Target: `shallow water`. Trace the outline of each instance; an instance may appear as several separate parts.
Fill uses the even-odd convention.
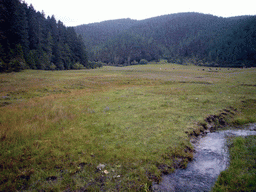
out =
[[[229,164],[229,156],[227,144],[226,139],[229,136],[241,136],[256,135],[256,124],[251,124],[246,127],[246,129],[217,131],[218,132],[209,133],[205,136],[199,139],[199,141],[194,145],[195,151],[194,157],[193,161],[189,163],[186,169],[177,169],[174,173],[167,175],[163,176],[162,181],[159,185],[153,183],[153,191],[203,191],[210,191],[217,179],[219,174],[227,168]]]

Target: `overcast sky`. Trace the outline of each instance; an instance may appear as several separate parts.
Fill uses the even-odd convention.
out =
[[[255,0],[214,0],[210,1],[204,0],[151,0],[153,1],[145,0],[24,0],[28,5],[32,4],[35,10],[42,12],[42,9],[47,17],[54,15],[56,19],[62,21],[67,26],[74,26],[114,19],[127,18],[135,19],[139,20],[156,16],[181,12],[197,12],[211,14],[218,16],[226,17],[244,15],[256,15]]]

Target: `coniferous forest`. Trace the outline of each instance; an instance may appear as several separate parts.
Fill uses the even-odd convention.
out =
[[[256,66],[256,16],[243,16],[224,18],[211,15],[196,13],[179,13],[175,14],[167,15],[141,20],[122,19],[77,26],[75,29],[77,33],[82,35],[83,39],[86,44],[89,60],[101,61],[113,65],[130,65],[139,63],[143,59],[149,61],[157,61],[160,59],[167,59],[170,63],[203,65],[225,67],[249,67]]]
[[[19,71],[23,69],[61,70],[85,67],[85,68],[89,68],[87,57],[85,50],[85,46],[81,38],[76,33],[73,27],[65,27],[63,23],[55,20],[54,16],[46,18],[44,14],[36,11],[31,4],[30,6],[19,0],[1,0],[0,9],[0,27],[1,25],[0,34],[0,72],[4,72]]]
[[[29,6],[20,0],[1,0],[0,9],[0,72],[4,72],[19,71],[25,69],[60,70],[101,67],[103,62],[107,65],[123,66],[127,65],[144,64],[148,61],[157,61],[164,59],[171,63],[200,65],[222,67],[251,67],[256,66],[256,16],[242,16],[225,18],[198,13],[180,13],[156,17],[143,20],[121,19],[83,25],[75,27],[67,27],[60,21],[56,21],[54,16],[46,18],[44,14],[35,10],[32,5]]]

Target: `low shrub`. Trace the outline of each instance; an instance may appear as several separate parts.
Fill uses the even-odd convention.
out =
[[[84,69],[84,66],[78,62],[74,64],[73,69],[80,70],[80,69]]]
[[[141,59],[139,63],[140,64],[147,64],[149,62],[145,59]]]

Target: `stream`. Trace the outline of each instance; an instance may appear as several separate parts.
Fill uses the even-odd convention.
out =
[[[163,175],[161,184],[153,184],[152,190],[156,192],[163,191],[188,191],[192,192],[205,191],[210,191],[214,185],[217,179],[219,174],[226,169],[229,165],[229,155],[227,143],[227,137],[238,136],[243,136],[256,135],[256,124],[250,124],[241,129],[234,129],[218,131],[209,133],[205,136],[200,138],[194,145],[195,152],[193,161],[189,162],[186,169],[177,169],[174,173],[167,175]]]

